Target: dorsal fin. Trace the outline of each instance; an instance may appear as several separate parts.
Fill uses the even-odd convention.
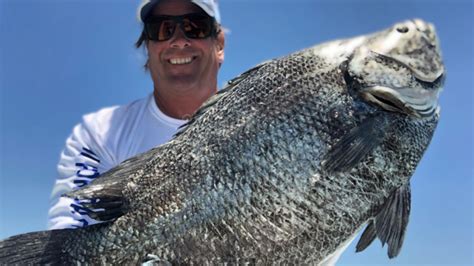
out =
[[[205,113],[208,109],[215,105],[218,101],[230,94],[239,83],[247,78],[257,71],[266,64],[266,61],[246,71],[237,77],[229,81],[225,87],[217,92],[215,95],[210,98],[205,102],[203,104],[194,114],[189,121],[184,124],[180,126],[178,131],[173,138],[175,138],[180,135],[184,133],[189,126],[193,124],[195,120]]]
[[[409,218],[410,211],[411,195],[410,184],[407,183],[395,191],[387,200],[375,218],[375,220],[371,220],[366,228],[359,241],[356,248],[356,252],[360,252],[370,245],[376,236],[380,239],[383,245],[388,244],[388,258],[395,258],[399,253],[403,244],[405,234]]]
[[[81,205],[81,211],[86,213],[92,218],[101,221],[108,221],[120,217],[128,211],[128,204],[122,193],[126,186],[133,186],[133,182],[132,178],[137,172],[139,167],[146,162],[150,161],[152,157],[156,156],[158,147],[147,152],[124,161],[115,167],[104,173],[87,185],[79,189],[64,194],[63,196],[71,198],[75,200],[77,204]]]

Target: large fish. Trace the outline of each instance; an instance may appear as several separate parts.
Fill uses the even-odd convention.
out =
[[[124,162],[83,188],[66,195],[88,203],[91,217],[107,222],[83,228],[37,232],[12,237],[0,242],[0,264],[70,264],[78,262],[94,264],[136,264],[146,261],[169,263],[309,263],[316,264],[326,262],[366,226],[357,246],[358,251],[364,250],[376,237],[388,246],[388,256],[392,258],[400,253],[410,213],[410,179],[431,139],[439,117],[438,96],[444,81],[444,68],[434,26],[417,19],[397,24],[383,31],[350,39],[329,42],[260,64],[230,82],[225,88],[203,105],[188,124],[169,142]]]

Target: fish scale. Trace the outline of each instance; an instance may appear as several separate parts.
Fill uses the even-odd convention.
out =
[[[362,251],[376,238],[387,244],[389,258],[399,255],[408,222],[410,195],[409,181],[431,139],[439,117],[437,98],[443,82],[444,70],[434,27],[420,20],[410,20],[376,33],[322,44],[279,58],[262,63],[229,82],[228,86],[206,102],[171,141],[126,161],[102,175],[87,186],[65,196],[91,200],[85,207],[104,210],[88,214],[105,223],[74,230],[61,230],[50,233],[32,233],[0,241],[0,264],[23,263],[139,264],[146,261],[165,264],[322,264],[336,259],[358,231],[368,225],[357,246],[357,251]],[[40,247],[33,254],[23,251],[13,255],[11,250],[25,242],[31,242]]]

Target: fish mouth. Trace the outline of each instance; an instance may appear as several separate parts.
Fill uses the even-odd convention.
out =
[[[439,90],[434,89],[414,88],[393,88],[381,86],[372,86],[361,91],[361,96],[367,101],[379,106],[388,111],[401,113],[413,116],[419,118],[426,118],[434,115],[438,108],[438,98]]]

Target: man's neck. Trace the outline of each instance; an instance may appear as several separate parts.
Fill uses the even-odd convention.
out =
[[[206,100],[217,92],[217,86],[212,86],[215,88],[209,89],[184,88],[164,89],[160,89],[155,87],[154,92],[154,96],[155,102],[161,111],[168,116],[178,119],[189,119]]]

